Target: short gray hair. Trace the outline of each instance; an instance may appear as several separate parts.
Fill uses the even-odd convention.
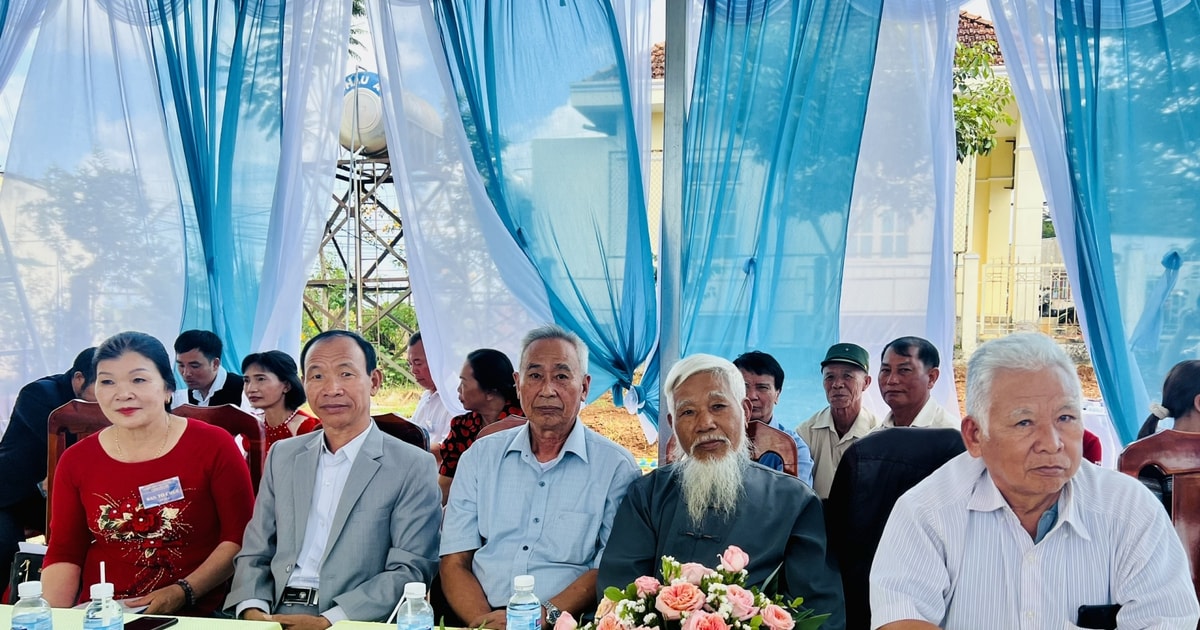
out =
[[[528,353],[529,349],[535,342],[543,340],[560,340],[565,341],[573,345],[579,358],[581,374],[587,374],[589,357],[587,345],[577,334],[553,324],[547,324],[528,331],[522,341],[522,348],[519,360],[518,370],[523,372],[527,366]]]
[[[1075,365],[1063,349],[1050,338],[1040,333],[1028,332],[1013,334],[987,342],[978,348],[969,360],[966,382],[966,414],[978,422],[986,436],[988,428],[988,414],[992,401],[992,386],[997,370],[1031,371],[1050,369],[1058,373],[1064,388],[1078,402],[1082,402],[1082,390]]]
[[[724,382],[736,403],[740,404],[742,400],[746,398],[746,388],[744,379],[739,369],[731,362],[723,358],[707,354],[693,354],[677,362],[668,373],[665,381],[663,394],[666,402],[666,409],[668,413],[674,413],[675,392],[684,381],[697,374],[706,373],[712,374]]]

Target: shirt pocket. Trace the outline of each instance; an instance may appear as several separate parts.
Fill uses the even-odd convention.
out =
[[[559,512],[549,520],[541,538],[546,550],[547,561],[577,565],[590,565],[596,553],[600,516],[579,512]]]

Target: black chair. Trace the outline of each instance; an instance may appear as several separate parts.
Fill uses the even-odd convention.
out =
[[[859,440],[847,450],[838,467],[825,508],[829,552],[838,563],[842,576],[846,606],[847,630],[870,630],[869,578],[871,565],[888,518],[899,497],[951,459],[965,451],[960,431],[948,428],[893,427],[877,430]]]

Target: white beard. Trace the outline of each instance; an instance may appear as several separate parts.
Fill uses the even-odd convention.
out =
[[[742,490],[744,470],[750,463],[748,440],[743,437],[737,448],[732,449],[719,459],[700,460],[689,455],[681,458],[675,472],[679,480],[689,515],[693,524],[700,524],[707,513],[713,511],[722,516],[730,516],[736,507]]]

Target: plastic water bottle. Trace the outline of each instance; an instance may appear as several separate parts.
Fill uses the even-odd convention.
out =
[[[48,602],[42,598],[42,586],[40,581],[28,581],[18,585],[17,589],[20,599],[12,608],[11,626],[12,630],[52,630],[52,615]]]
[[[506,625],[508,630],[541,630],[541,602],[534,593],[535,579],[530,575],[519,575],[514,578],[514,593],[508,603],[506,610]]]
[[[92,601],[86,608],[84,613],[83,630],[120,630],[124,628],[123,609],[121,605],[113,600],[114,588],[112,583],[101,582],[91,586],[90,593]]]
[[[397,630],[432,630],[434,623],[434,613],[432,608],[425,598],[426,594],[426,588],[424,582],[411,582],[406,584],[402,601],[398,610],[397,619]]]

